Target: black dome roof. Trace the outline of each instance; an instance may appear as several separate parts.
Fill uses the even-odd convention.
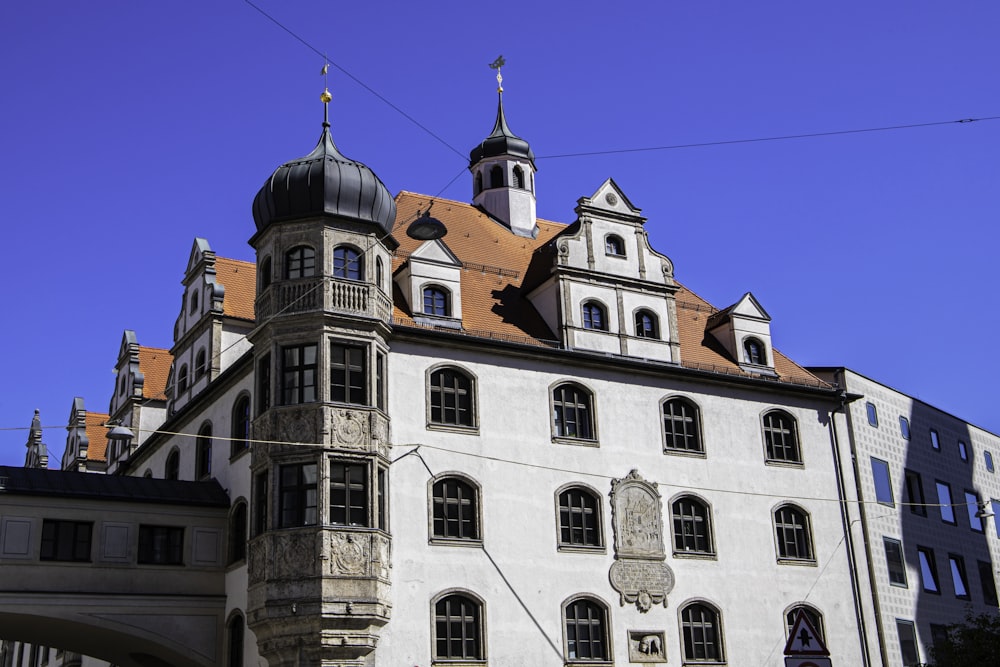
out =
[[[470,152],[470,167],[487,158],[496,157],[505,155],[524,158],[533,163],[534,155],[527,141],[512,133],[507,124],[504,113],[502,99],[502,92],[499,97],[497,117],[492,133]]]
[[[376,225],[387,234],[391,231],[396,215],[395,201],[379,178],[365,165],[345,157],[338,150],[329,131],[329,124],[325,122],[323,132],[316,146],[310,154],[279,166],[260,189],[253,202],[253,215],[257,230],[261,231],[273,222],[316,216],[333,215]]]

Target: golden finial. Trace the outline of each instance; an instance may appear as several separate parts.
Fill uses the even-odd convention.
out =
[[[324,78],[325,88],[324,92],[321,95],[321,99],[324,104],[328,104],[332,100],[332,96],[329,92],[328,87],[328,80],[329,62],[324,58],[325,62],[321,70],[321,74]]]
[[[325,89],[321,96],[321,100],[324,104],[328,104],[332,100],[332,96],[328,89]]]
[[[497,72],[496,78],[498,83],[498,93],[503,93],[502,82],[501,68],[505,65],[505,61],[502,55],[499,55],[495,61],[488,66],[492,69],[495,69]]]

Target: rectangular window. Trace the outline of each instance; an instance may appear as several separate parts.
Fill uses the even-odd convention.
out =
[[[337,343],[331,342],[330,347],[330,401],[359,405],[368,405],[367,392],[366,355],[366,349],[362,347],[349,346]]]
[[[991,499],[991,503],[992,512],[994,516],[994,523],[998,538],[1000,538],[1000,501],[995,499]]]
[[[872,426],[878,428],[878,423],[877,410],[875,405],[871,402],[866,402],[866,408],[868,423]]]
[[[43,519],[40,558],[42,560],[81,562],[89,562],[91,558],[92,523],[72,521]]]
[[[951,524],[956,524],[950,487],[946,482],[936,481],[936,486],[938,498],[938,503],[942,521]]]
[[[183,545],[184,527],[150,525],[140,525],[138,536],[138,563],[143,564],[170,565],[183,565]]]
[[[971,529],[976,532],[984,533],[984,527],[980,513],[980,500],[978,494],[972,491],[965,490],[965,497],[967,512]]]
[[[901,436],[908,441],[910,438],[910,425],[908,419],[904,416],[900,416],[899,420]]]
[[[899,586],[904,588],[908,587],[902,547],[901,543],[897,540],[885,537],[883,539],[890,585]]]
[[[289,346],[282,348],[282,401],[284,405],[298,404],[316,401],[317,347],[314,343],[305,345]]]
[[[969,458],[968,445],[963,441],[959,440],[958,443],[959,452],[961,460],[968,463]]]
[[[387,514],[386,510],[387,494],[387,471],[383,468],[379,468],[377,474],[377,501],[378,505],[377,510],[377,527],[381,530],[387,530]]]
[[[930,624],[931,639],[934,649],[937,650],[944,645],[948,640],[948,628],[946,625],[936,624]]]
[[[969,594],[964,560],[961,556],[954,554],[949,554],[949,565],[952,578],[954,591],[957,598],[964,599],[969,599]]]
[[[977,561],[977,565],[985,604],[994,607],[998,607],[998,599],[996,586],[993,572],[992,563],[987,561]]]
[[[897,619],[896,624],[902,660],[904,667],[918,667],[920,662],[915,629],[913,622]]]
[[[906,501],[912,513],[922,516],[927,516],[927,511],[921,477],[918,473],[908,470],[905,471],[906,494]]]
[[[257,414],[259,415],[269,409],[271,405],[271,391],[270,354],[266,354],[262,356],[257,365]]]
[[[368,526],[368,470],[366,464],[330,461],[330,523],[338,525]]]
[[[925,591],[933,593],[939,593],[939,588],[936,567],[936,563],[933,550],[925,547],[917,547],[922,586]]]
[[[268,476],[267,472],[261,472],[256,475],[255,480],[255,488],[254,525],[253,536],[262,534],[267,531],[269,510],[268,493]]]
[[[386,358],[383,353],[377,351],[376,356],[376,407],[385,411],[386,401],[385,372],[385,362]]]
[[[936,451],[940,451],[941,448],[938,433],[935,429],[930,429],[930,437],[932,448]]]
[[[994,467],[993,458],[991,452],[984,450],[984,460],[987,471],[994,474]]]
[[[877,503],[884,504],[890,506],[894,506],[894,499],[892,490],[888,462],[872,457],[871,464]]]
[[[279,507],[280,527],[291,527],[309,525],[314,525],[318,522],[317,505],[317,463],[300,463],[298,464],[284,465],[280,467],[279,488]]]

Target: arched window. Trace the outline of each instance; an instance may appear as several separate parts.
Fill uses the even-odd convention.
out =
[[[364,280],[363,264],[362,257],[359,251],[351,246],[341,245],[334,248],[333,265],[333,275],[338,278],[354,280]]]
[[[164,479],[171,480],[175,480],[179,479],[179,451],[176,449],[170,452],[166,460],[165,467]]]
[[[519,189],[524,189],[524,172],[520,166],[515,166],[512,171],[513,179],[512,187]]]
[[[608,331],[608,326],[606,310],[600,302],[592,300],[584,303],[582,307],[583,323],[583,328],[604,331]]]
[[[812,548],[811,535],[808,513],[791,504],[779,507],[773,514],[778,556],[780,560],[814,561]]]
[[[315,250],[308,246],[297,246],[288,251],[285,257],[285,277],[289,279],[296,279],[300,278],[311,277],[315,275]]]
[[[212,427],[210,423],[205,423],[199,431],[196,441],[196,479],[202,479],[211,475],[212,452]]]
[[[200,349],[197,353],[196,356],[194,376],[195,381],[201,378],[206,372],[206,353],[204,349]]]
[[[246,502],[241,500],[236,503],[230,515],[229,536],[229,562],[230,564],[246,560],[248,526],[247,507]]]
[[[556,437],[587,439],[594,439],[595,430],[593,421],[592,396],[588,391],[578,385],[567,383],[557,386],[553,391],[553,426]]]
[[[767,413],[763,416],[763,430],[766,449],[766,456],[769,461],[794,463],[802,462],[797,436],[797,430],[795,420],[787,413],[775,410]]]
[[[563,608],[563,620],[567,661],[607,661],[611,659],[608,639],[609,625],[607,608],[597,601],[589,598],[577,598],[565,604]]]
[[[432,489],[432,533],[434,538],[450,540],[480,540],[478,487],[458,477],[444,477],[434,482]]]
[[[654,313],[645,309],[635,312],[635,335],[641,338],[660,339],[658,324],[658,318]]]
[[[440,598],[434,602],[434,627],[433,650],[435,660],[481,660],[485,658],[483,636],[484,636],[482,603],[468,595],[452,594]]]
[[[430,423],[437,424],[471,427],[475,425],[474,400],[475,396],[473,380],[466,374],[456,368],[441,368],[431,373],[429,384]]]
[[[608,234],[605,238],[605,250],[607,255],[621,257],[625,256],[624,243],[622,238],[613,234]]]
[[[423,288],[423,313],[429,315],[446,317],[450,315],[450,294],[443,288],[436,286],[429,286]]]
[[[672,398],[664,402],[662,407],[664,428],[664,452],[699,453],[704,452],[700,431],[700,417],[698,409],[691,401],[681,398]]]
[[[272,281],[272,262],[270,256],[264,258],[261,262],[259,270],[259,291],[263,292],[265,290],[269,287]]]
[[[375,278],[376,286],[380,289],[384,290],[383,281],[384,273],[383,262],[381,257],[376,257],[375,262]]]
[[[147,479],[151,479],[153,478],[153,474],[151,470],[147,468],[143,474],[143,478]]]
[[[684,554],[697,554],[710,555],[715,553],[712,537],[710,514],[707,504],[693,496],[683,496],[674,501],[671,506],[675,555]]]
[[[228,643],[228,667],[243,667],[244,663],[243,659],[244,631],[244,620],[242,614],[235,614],[227,625]]]
[[[251,412],[250,397],[245,394],[238,398],[234,406],[232,414],[232,434],[230,458],[231,458],[249,449],[250,443],[249,443],[251,427]]]
[[[502,167],[498,165],[494,165],[490,171],[490,188],[498,188],[503,186],[503,172]]]
[[[821,640],[825,640],[825,633],[823,625],[823,616],[817,609],[805,604],[797,604],[788,609],[785,616],[786,630],[786,634],[790,633],[793,627],[799,612],[803,613]]]
[[[559,534],[558,543],[560,547],[603,547],[603,540],[601,514],[601,505],[598,496],[586,488],[576,486],[560,490],[558,497]]]
[[[681,619],[683,651],[683,661],[688,662],[724,662],[724,655],[719,613],[715,608],[703,603],[693,603],[681,608]]]
[[[198,309],[198,293],[197,288],[191,292],[190,301],[190,313],[195,314]]]
[[[180,368],[178,375],[177,386],[177,392],[178,394],[182,393],[187,390],[188,386],[188,368],[186,364],[183,364]]]
[[[477,172],[475,179],[475,194],[477,195],[483,191],[483,177],[482,172]]]
[[[744,340],[745,363],[756,365],[767,365],[767,360],[766,349],[763,343],[759,340],[753,337],[749,337]]]

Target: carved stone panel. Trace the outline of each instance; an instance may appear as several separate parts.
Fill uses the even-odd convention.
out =
[[[251,585],[263,582],[265,574],[266,558],[266,541],[259,539],[251,542],[248,549],[247,558],[248,580]]]
[[[666,558],[663,539],[663,530],[661,500],[655,483],[646,482],[637,471],[633,469],[625,478],[612,481],[612,506],[616,556],[620,558],[653,558],[662,560]]]
[[[351,533],[331,532],[329,533],[329,551],[330,573],[334,575],[349,576],[363,576],[368,574],[368,564],[370,559],[368,553],[368,536],[363,534],[356,536]]]
[[[304,577],[315,575],[317,558],[316,549],[316,537],[313,531],[300,532],[282,533],[271,535],[273,551],[271,561],[273,569],[273,576],[277,579]]]
[[[628,634],[629,644],[629,663],[667,663],[667,656],[665,646],[665,633],[661,631],[637,630],[630,630]]]
[[[317,411],[299,409],[282,411],[278,420],[277,439],[284,443],[295,443],[318,444],[318,431],[316,423]]]
[[[347,449],[354,449],[363,451],[368,449],[369,431],[367,413],[363,411],[344,409],[332,409],[329,413],[330,443],[337,447]]]
[[[652,606],[660,604],[667,607],[667,596],[674,586],[675,580],[672,570],[665,562],[656,560],[622,559],[612,564],[609,574],[610,583],[620,595],[621,606],[634,603],[641,612],[646,613]]]

